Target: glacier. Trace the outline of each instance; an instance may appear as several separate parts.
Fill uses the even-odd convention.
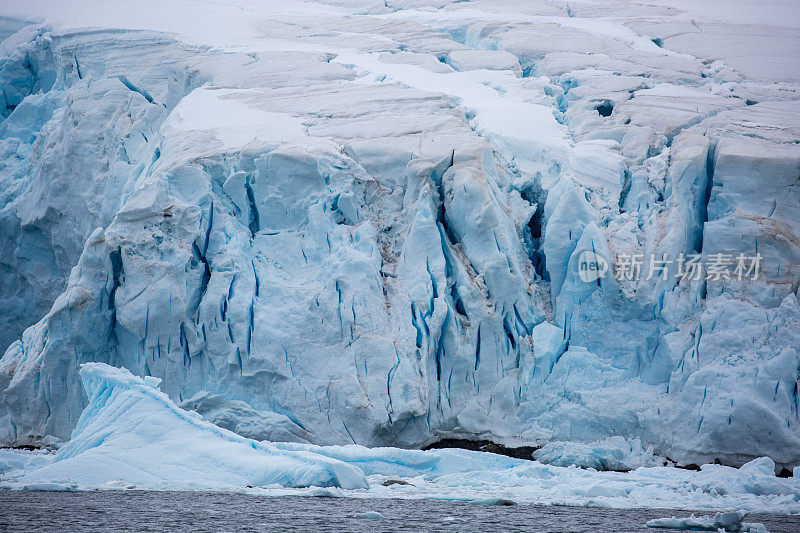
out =
[[[92,442],[103,423],[99,382],[121,402],[152,402],[203,445],[243,450],[218,470],[232,486],[366,486],[363,477],[401,475],[391,469],[352,468],[385,449],[407,449],[411,478],[429,461],[463,461],[502,485],[553,477],[549,490],[531,492],[530,501],[609,501],[622,506],[645,494],[634,481],[663,477],[708,486],[718,474],[740,488],[754,469],[764,476],[751,507],[796,511],[796,481],[768,476],[800,466],[800,110],[798,64],[800,13],[785,1],[785,16],[757,12],[754,25],[733,14],[676,0],[637,3],[372,0],[269,3],[187,1],[175,6],[146,0],[31,2],[0,5],[0,411],[0,446],[58,446],[57,461],[28,472],[29,482],[67,478],[105,451]],[[759,278],[663,278],[645,264],[639,278],[582,280],[578,265],[587,250],[618,267],[625,256],[761,256]],[[509,447],[538,446],[535,466],[496,458],[464,460],[450,451],[415,452],[447,438],[489,441]],[[461,469],[422,482],[432,493],[451,494],[473,482]],[[629,471],[632,481],[576,469],[553,470],[568,466]],[[183,471],[172,480],[201,488],[205,470]],[[596,491],[559,493],[561,483],[598,483]],[[163,488],[171,481],[143,475],[130,483]],[[750,492],[725,486],[730,504]],[[660,466],[704,465],[699,473]],[[102,475],[74,482],[102,486]],[[158,378],[163,395],[149,391]]]

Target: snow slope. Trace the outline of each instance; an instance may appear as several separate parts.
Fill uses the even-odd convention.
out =
[[[93,397],[80,388],[79,364],[96,361],[158,378],[168,399],[247,437],[336,445],[420,447],[448,437],[490,440],[507,445],[547,445],[541,457],[555,464],[616,462],[621,449],[643,457],[664,456],[680,464],[719,462],[736,467],[766,455],[781,469],[800,465],[800,305],[800,187],[800,105],[797,91],[799,24],[789,1],[780,4],[782,22],[769,15],[746,27],[738,18],[676,9],[661,2],[363,1],[292,2],[106,1],[30,2],[0,5],[0,305],[0,444],[40,444],[69,439]],[[592,251],[616,266],[625,254],[763,256],[758,280],[649,278],[584,282],[576,270],[583,251]]]

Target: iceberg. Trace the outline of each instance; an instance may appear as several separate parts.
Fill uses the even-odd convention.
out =
[[[276,484],[287,487],[329,486],[349,489],[366,488],[368,483],[360,470],[337,460],[302,451],[278,450],[268,443],[259,443],[203,421],[191,413],[180,409],[164,394],[157,390],[158,378],[138,378],[127,371],[98,363],[89,363],[82,366],[80,373],[89,401],[69,442],[58,450],[50,462],[16,477],[14,483],[34,487],[41,483],[70,484],[87,487],[122,488],[133,486],[154,489],[179,488],[183,489],[238,488]]]

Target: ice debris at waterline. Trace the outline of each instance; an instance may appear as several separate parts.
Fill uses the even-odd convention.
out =
[[[0,2],[0,401],[0,446],[46,445],[69,439],[87,403],[77,370],[82,362],[100,362],[161,379],[168,398],[245,437],[325,445],[424,447],[439,439],[479,439],[509,446],[544,446],[541,460],[624,470],[649,465],[651,453],[682,465],[719,462],[734,467],[768,455],[780,470],[800,466],[800,186],[800,116],[797,0],[738,1],[732,10],[727,0],[565,1],[336,0],[294,1],[27,0]],[[758,276],[676,276],[680,258],[731,273],[739,255],[761,258]],[[586,282],[580,269],[587,251],[609,266],[606,276]],[[612,276],[635,256],[642,260],[640,276]],[[671,261],[665,278],[649,260]],[[617,492],[605,483],[594,491],[606,498]]]
[[[695,517],[694,513],[690,517],[682,518],[675,518],[677,517],[654,519],[647,521],[646,526],[649,528],[660,528],[676,530],[707,531],[717,531],[734,533],[738,532],[751,533],[769,533],[763,524],[742,522],[742,520],[746,515],[746,511],[732,511],[730,512],[716,513],[713,517],[707,516]]]
[[[16,489],[200,489],[245,490],[272,495],[295,494],[365,497],[438,498],[496,504],[525,503],[553,503],[621,507],[653,507],[699,509],[737,508],[755,512],[800,512],[800,478],[781,478],[774,476],[774,463],[768,458],[757,459],[738,469],[719,465],[704,465],[698,472],[668,467],[642,467],[623,473],[555,466],[488,453],[454,449],[421,451],[392,448],[367,448],[359,445],[323,446],[299,443],[274,443],[251,440],[204,421],[195,413],[183,410],[157,389],[158,379],[135,377],[129,371],[98,363],[83,364],[80,372],[89,400],[70,441],[51,455],[40,454],[34,461],[18,461],[15,456],[28,456],[32,453],[3,450],[0,454],[0,487]],[[389,479],[406,483],[384,483]]]

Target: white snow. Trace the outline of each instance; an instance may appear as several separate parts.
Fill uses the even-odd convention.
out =
[[[800,28],[800,6],[794,2],[787,2],[780,0],[764,0],[760,2],[751,2],[747,0],[706,0],[702,2],[698,2],[691,0],[648,0],[648,3],[664,5],[678,8],[687,12],[689,16],[703,20],[741,24],[761,25]]]
[[[225,149],[237,148],[256,140],[269,144],[300,142],[305,136],[304,128],[298,119],[288,114],[264,111],[246,103],[256,96],[246,91],[236,91],[229,89],[216,89],[208,87],[202,87],[193,91],[181,100],[171,112],[162,127],[165,136],[176,137],[193,132],[208,132],[220,141]]]

